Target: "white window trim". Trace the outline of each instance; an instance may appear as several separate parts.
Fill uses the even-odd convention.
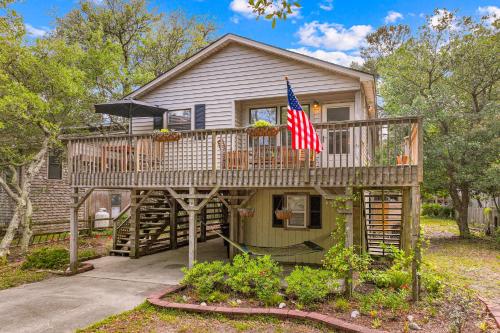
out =
[[[192,131],[195,127],[194,107],[195,106],[191,106],[189,107],[181,107],[173,109],[168,109],[168,110],[164,112],[164,128],[168,128],[168,114],[169,112],[180,111],[190,110],[190,114],[191,114],[190,118],[191,122],[189,131]]]
[[[291,229],[308,229],[309,223],[308,219],[310,206],[309,208],[309,195],[306,193],[287,193],[289,194],[284,194],[285,198],[285,201],[287,209],[289,209],[288,202],[288,197],[291,196],[299,196],[304,197],[305,202],[304,207],[304,224],[299,226],[295,225],[291,225],[289,224],[289,220],[286,221],[286,228]]]
[[[328,108],[332,108],[349,107],[349,120],[355,120],[355,112],[354,114],[355,103],[353,102],[339,102],[337,103],[331,103],[323,104],[322,109],[322,122],[326,122],[327,120],[327,110]]]

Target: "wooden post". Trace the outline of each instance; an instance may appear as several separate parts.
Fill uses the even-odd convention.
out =
[[[229,210],[229,225],[230,223],[229,229],[230,227],[229,237],[232,241],[236,241],[237,239],[237,227],[236,229],[237,223],[237,209],[235,206],[231,206]],[[229,245],[229,255],[231,260],[233,259],[236,254],[236,248],[230,244]]]
[[[412,242],[412,220],[413,222],[412,215],[412,207],[411,188],[402,188],[402,197],[403,205],[402,203],[403,212],[401,228],[401,247],[405,252],[410,253],[412,250],[413,243]]]
[[[418,302],[419,298],[419,270],[421,258],[419,239],[420,233],[420,186],[414,186],[411,188],[412,212],[412,247],[414,254],[412,264],[412,298],[414,302]]]
[[[207,227],[206,229],[207,215],[207,211],[206,206],[201,210],[200,221],[201,219],[200,228],[200,242],[204,242],[206,241]]]
[[[171,206],[170,213],[170,231],[169,229],[170,237],[170,245],[171,249],[176,249],[177,247],[177,203],[175,199],[171,199],[170,202],[170,208]]]
[[[215,131],[213,131],[212,134],[212,147],[211,156],[212,160],[211,181],[212,184],[216,184],[217,160],[217,135]],[[220,153],[223,154],[223,152]]]
[[[78,188],[73,188],[73,195],[72,204],[70,207],[70,269],[71,273],[76,274],[78,267],[78,205]]]
[[[195,208],[195,199],[190,197],[189,202],[188,212],[189,220],[189,245],[188,264],[188,268],[192,268],[196,260],[197,240],[197,229],[196,222],[197,212]],[[196,190],[192,186],[189,190],[189,195],[194,195]]]
[[[353,246],[353,205],[352,196],[353,192],[351,187],[347,187],[345,195],[349,198],[345,203],[345,210],[344,212],[346,221],[345,222],[345,247],[349,248]],[[345,282],[346,284],[346,296],[351,298],[353,290],[353,271],[350,267],[347,278]]]
[[[138,214],[138,203],[140,191],[134,189],[131,194],[130,211],[131,211],[130,222],[130,230],[129,228],[130,236],[130,258],[139,258],[140,224],[140,214]]]

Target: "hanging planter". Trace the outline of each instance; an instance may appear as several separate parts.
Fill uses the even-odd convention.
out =
[[[241,217],[245,218],[246,217],[253,217],[255,213],[255,209],[253,208],[238,208],[238,212],[240,216]]]
[[[266,121],[262,120],[260,120],[254,123],[253,126],[247,128],[247,132],[250,137],[269,137],[276,136],[279,132],[279,128]]]
[[[154,141],[161,142],[172,142],[177,141],[180,139],[181,135],[179,132],[171,131],[167,129],[162,129],[160,130],[155,130],[153,133],[153,137]]]
[[[280,220],[289,220],[292,216],[292,211],[288,209],[280,209],[275,211],[276,218]]]

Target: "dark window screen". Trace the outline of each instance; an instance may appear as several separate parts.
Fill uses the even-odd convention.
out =
[[[62,179],[62,155],[60,151],[51,151],[50,153],[49,151],[48,166],[48,178],[51,179]]]
[[[282,195],[273,195],[272,198],[273,205],[272,216],[272,227],[279,228],[283,228],[284,224],[284,220],[277,219],[275,212],[276,210],[280,210],[283,209],[284,202],[284,196]]]
[[[321,229],[322,225],[321,218],[321,207],[322,197],[318,195],[313,195],[311,196],[310,197],[310,218],[309,227],[312,229]]]

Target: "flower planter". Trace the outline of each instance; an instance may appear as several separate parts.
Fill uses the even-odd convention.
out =
[[[255,209],[253,208],[238,208],[238,212],[241,218],[242,217],[253,217],[255,213]]]
[[[181,136],[181,134],[177,132],[171,132],[167,133],[156,133],[153,135],[153,139],[158,142],[174,142],[179,140]]]
[[[292,211],[287,209],[283,209],[281,210],[276,210],[275,213],[277,219],[282,220],[289,220],[292,216]]]
[[[250,137],[269,137],[276,136],[279,132],[279,128],[277,127],[249,127],[248,129],[247,127],[247,132]]]
[[[409,163],[409,156],[407,155],[397,155],[397,165],[408,165]]]

